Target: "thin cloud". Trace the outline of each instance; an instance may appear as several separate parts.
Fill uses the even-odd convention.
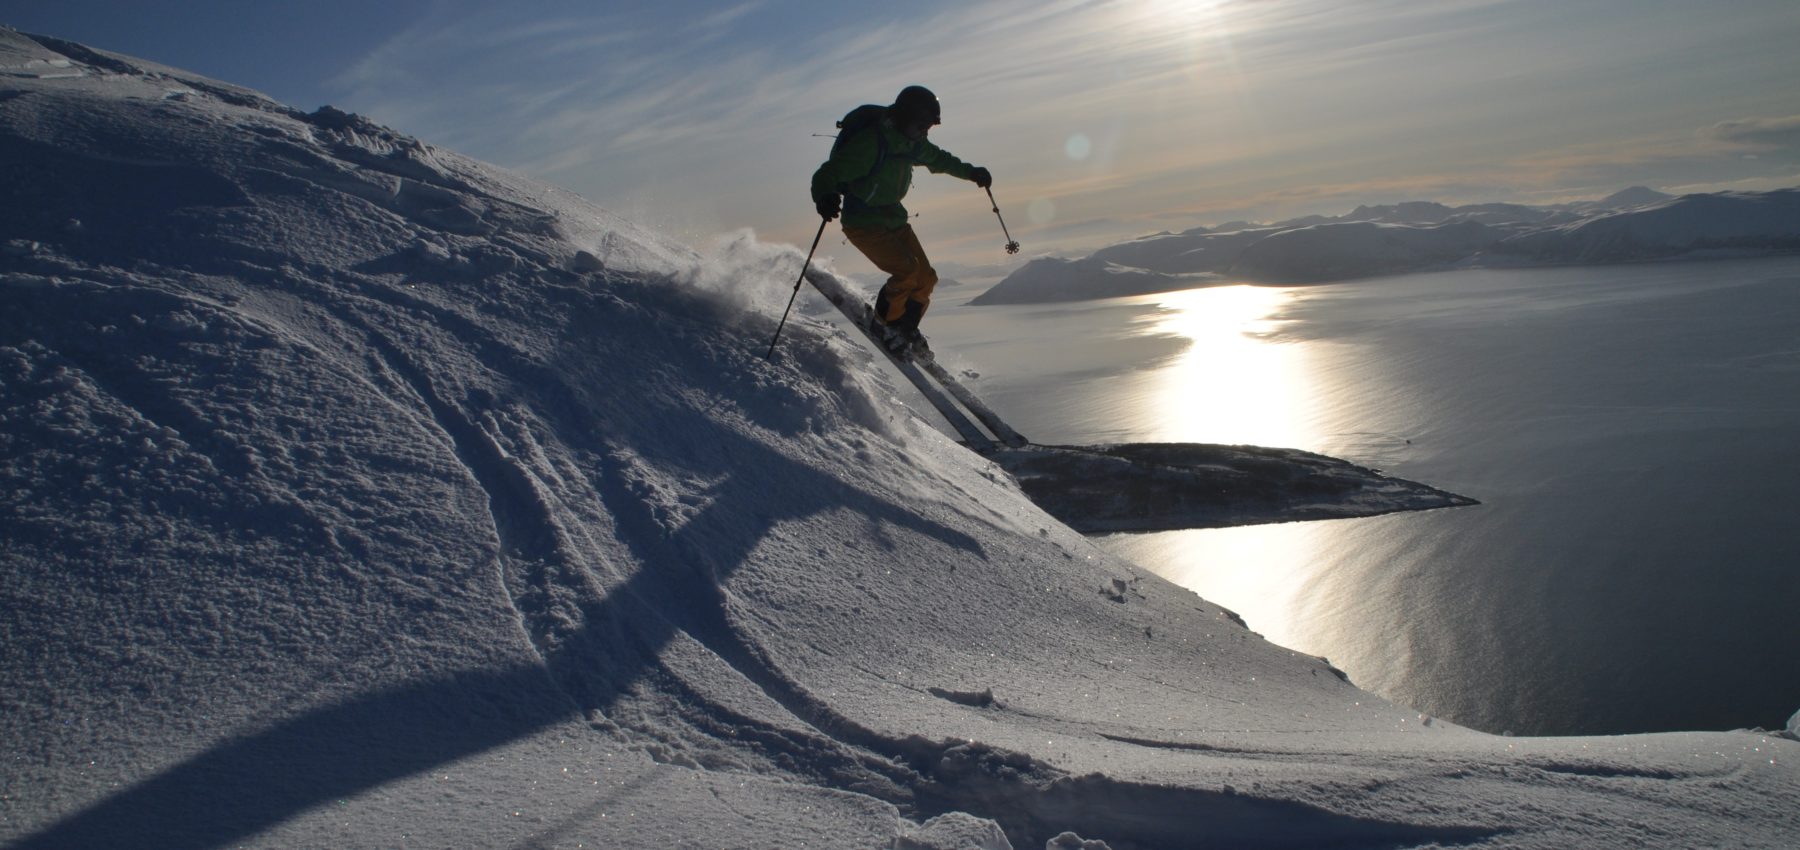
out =
[[[717,30],[726,28],[741,19],[757,11],[766,4],[762,0],[752,0],[705,15],[693,23],[693,28],[699,30]]]
[[[1707,136],[1725,143],[1770,151],[1780,150],[1800,152],[1800,115],[1768,118],[1752,118],[1721,122],[1707,129]]]
[[[1156,216],[1288,214],[1333,210],[1357,193],[1434,195],[1493,185],[1521,197],[1556,186],[1656,181],[1639,174],[1667,167],[1670,181],[1746,180],[1747,155],[1795,150],[1800,117],[1747,119],[1647,134],[1593,110],[1594,74],[1615,53],[1567,51],[1569,7],[1531,0],[1373,0],[1350,7],[1321,0],[1194,5],[1094,0],[944,2],[837,14],[838,26],[806,28],[778,3],[725,3],[700,16],[653,2],[589,9],[563,4],[552,19],[520,20],[517,11],[452,4],[381,46],[337,81],[351,108],[418,135],[568,186],[605,205],[638,204],[664,219],[693,217],[693,228],[753,226],[773,239],[798,239],[815,228],[804,182],[828,148],[832,122],[860,102],[883,102],[905,84],[929,84],[944,100],[945,124],[932,137],[961,157],[993,169],[1009,213],[1039,200],[1053,202],[1057,217],[1044,232],[1078,221],[1139,231],[1163,229]],[[910,205],[936,233],[955,235],[992,227],[992,214],[950,181],[921,179]]]

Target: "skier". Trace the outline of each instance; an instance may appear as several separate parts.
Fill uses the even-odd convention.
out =
[[[971,181],[985,190],[993,181],[987,169],[970,165],[927,140],[929,129],[942,121],[939,101],[930,90],[917,85],[904,88],[891,106],[865,105],[853,110],[838,124],[840,131],[828,158],[811,177],[811,194],[820,215],[828,222],[842,215],[842,230],[850,242],[889,277],[876,298],[872,330],[897,353],[927,351],[919,326],[938,278],[908,220],[909,215],[901,203],[910,187],[914,165]]]

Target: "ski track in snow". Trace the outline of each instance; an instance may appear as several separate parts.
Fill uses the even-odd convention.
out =
[[[463,844],[684,846],[1042,846],[1083,836],[1115,848],[1557,846],[1597,839],[1678,843],[1694,833],[1771,845],[1797,822],[1757,800],[1795,792],[1792,742],[1758,735],[1651,736],[1629,741],[1508,741],[1428,722],[1338,680],[1323,663],[1261,642],[1213,605],[1104,557],[1036,509],[994,468],[904,415],[866,352],[822,322],[797,321],[773,364],[742,338],[767,338],[796,253],[732,244],[721,268],[579,202],[332,109],[304,115],[241,89],[56,40],[0,31],[0,170],[16,179],[0,259],[0,473],[67,510],[47,516],[7,499],[5,711],[0,836],[11,847]]]

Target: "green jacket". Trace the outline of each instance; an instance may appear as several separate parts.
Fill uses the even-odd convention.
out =
[[[975,168],[927,140],[911,140],[901,133],[884,114],[836,144],[830,157],[812,176],[811,193],[815,204],[834,194],[844,195],[842,222],[845,227],[867,227],[896,229],[908,223],[909,214],[901,203],[910,187],[913,167],[922,165],[934,173],[947,173],[966,180],[973,180]]]

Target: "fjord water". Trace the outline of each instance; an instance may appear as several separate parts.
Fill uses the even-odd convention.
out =
[[[1330,659],[1361,685],[1426,713],[1495,733],[1560,734],[1781,726],[1800,699],[1800,258],[1526,270],[1467,270],[1289,288],[1239,286],[1059,305],[966,307],[975,291],[945,291],[928,328],[950,364],[979,373],[978,390],[1021,431],[1041,443],[1183,441],[1284,446],[1323,452],[1479,499],[1481,506],[1362,519],[1107,537],[1100,543],[1242,615],[1270,640]]]

